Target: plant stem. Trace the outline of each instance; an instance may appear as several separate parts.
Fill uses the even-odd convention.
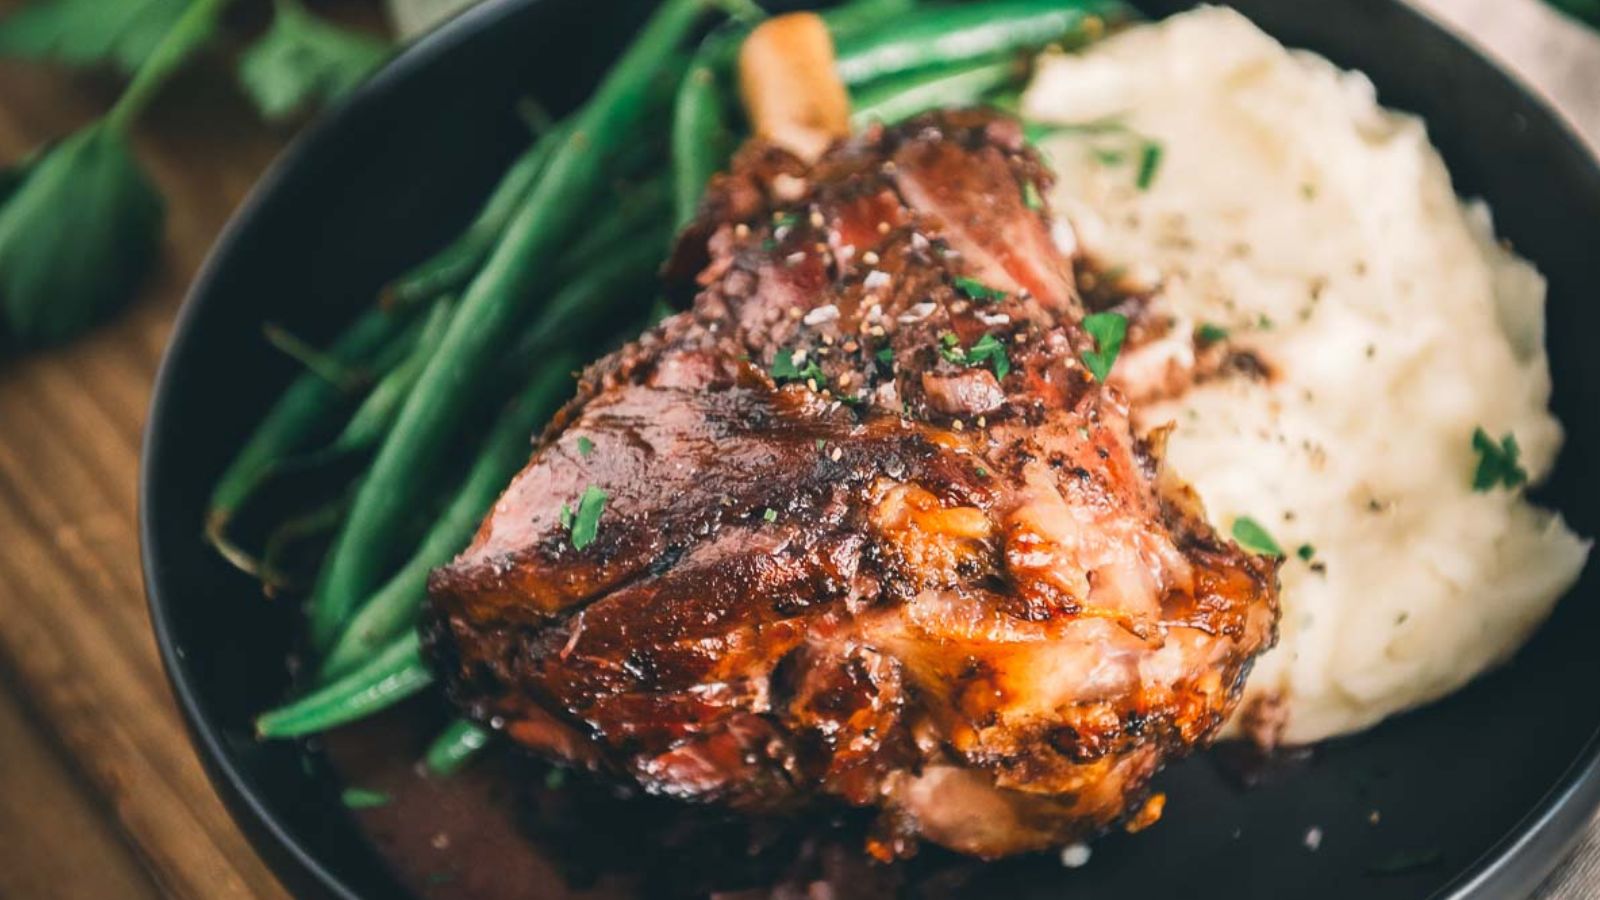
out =
[[[170,78],[214,32],[218,18],[230,0],[193,0],[182,16],[178,19],[138,70],[104,120],[113,131],[125,132]]]

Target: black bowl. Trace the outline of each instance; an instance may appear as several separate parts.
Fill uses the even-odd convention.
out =
[[[648,9],[644,1],[612,5],[602,17],[581,0],[501,0],[463,15],[405,52],[344,106],[301,139],[267,175],[220,239],[179,318],[156,388],[143,457],[141,524],[145,573],[157,638],[177,697],[213,781],[245,831],[290,886],[309,895],[388,897],[401,890],[344,809],[329,775],[306,775],[296,747],[253,740],[250,718],[283,697],[296,614],[289,605],[260,602],[251,583],[218,560],[198,537],[207,490],[252,423],[290,376],[290,366],[259,340],[259,325],[270,318],[312,338],[326,334],[387,277],[458,230],[525,136],[510,110],[526,91],[559,110],[584,93]],[[1246,791],[1231,787],[1211,758],[1196,758],[1170,769],[1159,782],[1172,798],[1164,822],[1139,836],[1102,840],[1089,867],[1072,871],[1045,857],[992,864],[962,889],[975,895],[1104,897],[1497,898],[1529,892],[1581,831],[1600,795],[1600,660],[1591,638],[1600,632],[1600,596],[1593,566],[1516,661],[1441,703],[1320,749],[1314,763],[1285,773],[1270,787]],[[1549,277],[1549,347],[1556,385],[1554,406],[1570,434],[1554,476],[1540,494],[1585,535],[1600,532],[1593,462],[1600,457],[1600,357],[1589,344],[1600,331],[1600,169],[1550,111],[1482,57],[1398,0],[1239,0],[1235,5],[1280,39],[1370,74],[1386,104],[1423,115],[1463,194],[1490,200],[1500,230]],[[1149,0],[1148,12],[1162,16],[1190,5],[1182,0]],[[1313,826],[1323,832],[1320,850],[1308,850],[1303,837]]]

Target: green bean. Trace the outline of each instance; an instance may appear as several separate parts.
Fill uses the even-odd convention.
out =
[[[916,0],[853,0],[820,13],[831,34],[835,40],[879,27],[899,20],[915,11],[917,5]]]
[[[674,224],[680,228],[687,224],[697,212],[701,196],[712,175],[724,166],[734,147],[735,137],[726,117],[728,101],[719,81],[717,59],[722,44],[729,42],[730,31],[709,35],[692,59],[687,72],[680,82],[675,100],[671,136],[671,155],[674,202]]]
[[[574,276],[572,281],[551,297],[544,311],[517,341],[513,357],[532,351],[542,354],[592,333],[593,329],[584,329],[584,323],[589,322],[603,330],[615,330],[615,319],[594,316],[595,310],[612,308],[612,301],[623,295],[648,289],[654,280],[671,236],[669,229],[657,226],[635,235],[614,250],[603,266],[596,266]]]
[[[328,654],[319,671],[319,682],[327,683],[361,666],[374,650],[385,645],[413,625],[425,599],[428,572],[445,563],[468,544],[478,524],[509,481],[528,460],[533,436],[569,393],[572,385],[571,373],[579,364],[577,356],[560,352],[547,360],[525,389],[501,414],[458,492],[434,523],[409,561],[360,607]]]
[[[375,445],[387,431],[405,398],[442,341],[455,303],[449,298],[443,298],[430,311],[422,322],[416,339],[405,358],[386,372],[373,387],[328,449],[337,453],[364,449]]]
[[[520,206],[530,193],[567,131],[562,125],[557,125],[538,138],[507,170],[476,217],[464,232],[439,252],[393,281],[383,289],[382,296],[386,302],[406,306],[458,290],[466,285],[488,257]]]
[[[262,551],[259,575],[265,591],[271,596],[276,590],[303,588],[286,570],[285,561],[291,547],[311,538],[333,533],[348,508],[348,497],[341,497],[284,521],[273,530]]]
[[[639,231],[658,225],[668,218],[668,181],[664,178],[653,178],[632,187],[610,210],[565,250],[553,283],[564,284],[594,268],[606,265],[606,259],[626,242],[631,241]]]
[[[491,733],[468,720],[460,719],[455,721],[431,743],[424,756],[425,765],[430,773],[441,776],[453,774],[464,762],[487,744]]]
[[[616,147],[636,138],[633,128],[643,116],[655,77],[699,19],[701,0],[665,0],[576,116],[571,132],[560,141],[539,180],[464,295],[438,352],[426,367],[380,449],[326,561],[310,604],[312,646],[326,650],[361,597],[374,587],[389,559],[387,553],[428,474],[448,447],[468,404],[462,403],[492,371],[517,322],[525,317],[525,300],[554,259],[562,243],[594,201],[604,177],[600,161]]]
[[[433,681],[433,676],[421,657],[420,639],[414,629],[392,643],[366,664],[338,680],[256,718],[256,733],[260,738],[290,738],[316,733],[370,715],[420,691]]]
[[[1130,17],[1130,7],[1118,0],[993,0],[989,2],[951,5],[896,20],[892,26],[839,36],[836,49],[836,67],[841,79],[850,87],[897,74],[1039,48],[1059,40],[1091,35],[1094,25]]]
[[[239,551],[226,538],[226,525],[270,472],[276,462],[299,449],[338,414],[343,391],[312,372],[303,372],[291,383],[215,483],[208,504],[206,535],[227,556],[236,557]],[[357,365],[400,335],[407,325],[406,317],[380,309],[370,309],[357,318],[327,351],[327,355],[343,364]]]
[[[978,105],[992,92],[1014,84],[1025,74],[1025,67],[1009,60],[949,70],[942,69],[927,73],[916,73],[876,82],[858,93],[853,104],[852,123],[857,129],[875,121],[892,124],[934,108]]]

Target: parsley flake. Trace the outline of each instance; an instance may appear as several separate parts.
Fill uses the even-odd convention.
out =
[[[892,347],[885,346],[876,353],[876,359],[880,362],[886,364],[892,364],[894,357],[894,352]]]
[[[369,809],[387,805],[391,799],[390,795],[382,792],[354,787],[344,789],[341,795],[342,802],[348,809]]]
[[[564,524],[570,529],[570,539],[574,549],[581,550],[592,544],[596,536],[600,519],[606,503],[607,495],[603,490],[593,485],[588,485],[581,496],[575,513],[563,505],[562,512]]]
[[[1267,530],[1252,518],[1242,516],[1235,519],[1232,528],[1232,536],[1241,547],[1256,554],[1278,558],[1284,557],[1284,551]]]
[[[1007,296],[1005,292],[988,286],[976,279],[962,276],[953,278],[953,283],[957,290],[973,301],[983,303],[1001,300]]]
[[[1041,211],[1044,207],[1044,203],[1036,185],[1032,180],[1023,182],[1023,198],[1026,208],[1032,211]]]
[[[969,348],[962,349],[959,345],[959,339],[953,332],[945,332],[940,339],[940,353],[946,360],[956,364],[971,367],[980,366],[986,364],[990,365],[997,379],[1004,379],[1009,372],[1011,367],[1004,344],[992,334],[985,334]]]
[[[1086,331],[1095,339],[1096,351],[1082,353],[1083,361],[1098,382],[1104,383],[1117,359],[1126,337],[1127,317],[1117,313],[1102,312],[1086,316],[1082,323]]]
[[[1513,434],[1507,432],[1497,444],[1482,427],[1477,427],[1472,435],[1472,447],[1478,455],[1478,464],[1473,478],[1472,487],[1475,492],[1487,492],[1499,484],[1511,490],[1527,482],[1527,473],[1519,464],[1520,449]]]
[[[581,456],[587,458],[593,453],[595,446],[591,439],[585,436],[580,436],[575,443],[578,451]]]
[[[1161,144],[1155,141],[1146,139],[1140,149],[1140,158],[1136,184],[1140,191],[1148,190],[1153,183],[1162,160],[1163,148]]]
[[[1227,328],[1211,323],[1204,323],[1195,332],[1196,339],[1202,345],[1208,345],[1220,342],[1228,338],[1230,333]]]
[[[1309,544],[1302,544],[1297,549],[1296,554],[1301,560],[1309,562],[1315,555],[1315,549],[1313,545]]]
[[[818,387],[826,384],[825,375],[814,359],[808,359],[803,367],[796,364],[795,359],[797,352],[781,347],[775,355],[770,374],[778,383],[814,381]]]
[[[776,521],[778,517],[778,513],[775,509],[768,507],[763,512],[762,517],[765,522],[771,523]]]

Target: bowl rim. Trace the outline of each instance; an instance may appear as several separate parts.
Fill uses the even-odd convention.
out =
[[[142,578],[157,647],[168,682],[202,766],[232,818],[276,877],[288,885],[310,884],[334,896],[359,900],[363,896],[313,852],[305,840],[282,822],[265,802],[261,788],[244,772],[214,722],[206,715],[178,643],[173,613],[160,574],[157,529],[149,501],[158,480],[156,461],[164,451],[168,396],[176,379],[176,352],[193,338],[197,315],[249,226],[291,173],[338,137],[361,108],[405,79],[527,7],[545,0],[482,0],[406,45],[343,102],[299,133],[269,165],[223,227],[185,293],[154,380],[141,443],[137,512]],[[1531,808],[1499,839],[1432,895],[1433,900],[1484,900],[1529,893],[1561,862],[1583,833],[1600,801],[1600,729],[1598,725],[1570,764]],[[1557,138],[1600,174],[1600,156],[1577,133],[1572,122],[1521,76],[1502,65],[1475,40],[1432,13],[1404,0],[1385,0],[1446,41],[1458,45],[1512,89],[1530,115],[1545,118]]]

